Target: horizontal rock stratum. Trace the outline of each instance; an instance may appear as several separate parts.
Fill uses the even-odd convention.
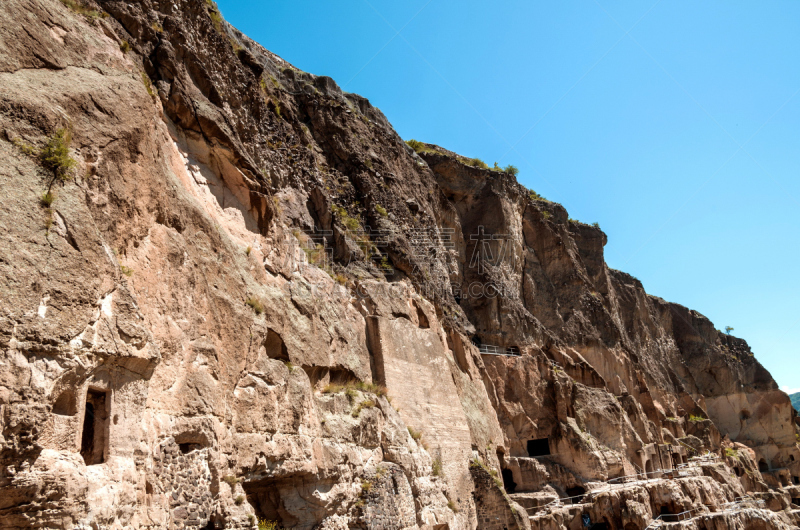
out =
[[[540,199],[505,173],[468,165],[467,159],[431,144],[405,145],[381,112],[358,95],[343,93],[333,80],[300,71],[229,26],[210,0],[162,0],[4,0],[0,6],[0,361],[0,527],[6,529],[216,529],[229,528],[498,530],[603,528],[637,530],[670,524],[692,529],[796,529],[800,520],[800,430],[792,404],[743,341],[721,333],[699,313],[648,295],[637,279],[605,266],[601,229],[572,221],[563,206]]]

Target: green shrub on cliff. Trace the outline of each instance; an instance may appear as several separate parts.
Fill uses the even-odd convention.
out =
[[[69,180],[71,170],[78,164],[69,154],[69,146],[71,142],[71,134],[69,130],[61,127],[48,141],[39,153],[39,160],[44,167],[52,171],[56,178],[63,181]]]

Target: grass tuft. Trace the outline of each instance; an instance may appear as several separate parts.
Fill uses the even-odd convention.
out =
[[[261,315],[263,313],[264,309],[263,305],[259,299],[252,297],[247,297],[246,304],[252,308],[257,315]]]
[[[134,272],[132,268],[122,265],[120,267],[120,272],[124,275],[128,277],[132,276]]]
[[[127,54],[131,49],[131,47],[129,43],[125,40],[124,40],[120,43],[119,47],[122,52],[122,53]]]
[[[50,191],[45,191],[40,197],[40,204],[44,207],[49,208],[56,199],[56,194]]]
[[[466,159],[464,162],[465,164],[473,167],[477,167],[483,169],[489,169],[489,166],[482,160],[478,158],[469,158],[471,159]]]
[[[386,217],[388,216],[388,213],[386,209],[382,206],[378,204],[379,205],[375,205],[375,209],[381,216]]]
[[[369,399],[361,402],[352,412],[352,416],[356,418],[360,415],[361,411],[365,408],[373,408],[378,404],[373,400]]]
[[[436,458],[432,463],[432,474],[435,476],[440,476],[442,471],[442,463],[441,458]]]
[[[205,0],[206,5],[208,9],[208,13],[213,25],[215,29],[218,33],[223,34],[223,18],[216,3],[212,0]]]
[[[143,84],[144,84],[148,94],[150,95],[152,99],[156,99],[157,95],[154,89],[151,81],[148,75],[143,71],[141,73],[141,77]]]
[[[420,431],[415,430],[413,427],[409,426],[407,428],[409,433],[413,440],[418,441],[420,440],[422,436],[422,432]]]
[[[84,16],[89,20],[93,22],[99,18],[105,18],[109,16],[107,13],[92,9],[80,2],[75,0],[60,0],[63,5],[64,5],[74,12]]]

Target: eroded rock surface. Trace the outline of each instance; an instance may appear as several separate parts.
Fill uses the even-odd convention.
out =
[[[570,220],[564,207],[534,197],[507,174],[468,166],[460,156],[432,145],[415,152],[402,141],[379,110],[325,78],[301,72],[225,23],[213,3],[199,0],[78,3],[53,0],[5,0],[0,8],[0,180],[4,196],[0,226],[0,527],[69,529],[254,528],[261,519],[287,528],[340,530],[581,528],[583,515],[610,528],[642,530],[656,519],[698,529],[797,528],[800,491],[797,413],[743,341],[721,333],[699,313],[648,295],[638,280],[604,265],[604,232]],[[75,163],[64,182],[38,153],[62,129]]]

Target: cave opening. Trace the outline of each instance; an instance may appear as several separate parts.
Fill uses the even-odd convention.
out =
[[[645,464],[645,473],[647,474],[651,474],[654,472],[654,468],[652,460],[647,460]]]
[[[578,504],[582,501],[586,491],[584,487],[577,485],[566,489],[566,493],[568,497],[572,499],[572,504]]]
[[[792,504],[796,504],[794,505],[800,506],[800,498],[792,498]]]
[[[269,358],[289,362],[290,360],[286,346],[281,336],[271,329],[268,329],[267,336],[263,344],[266,354]]]
[[[87,465],[95,465],[105,463],[109,426],[108,422],[109,416],[107,408],[107,392],[99,390],[89,389],[87,392],[82,430],[80,453]]]
[[[198,443],[192,443],[188,442],[186,443],[179,443],[178,445],[179,449],[182,454],[188,454],[196,450],[200,450],[204,446]]]
[[[548,438],[542,438],[538,439],[532,439],[527,442],[527,451],[529,456],[533,457],[546,456],[551,455],[550,447]]]
[[[661,516],[661,520],[665,522],[674,522],[678,520],[675,511],[672,506],[668,505],[661,505],[659,509],[659,515]]]
[[[800,477],[797,476],[793,476],[792,479],[793,483],[796,485],[800,485]]]
[[[506,354],[515,356],[519,356],[520,354],[520,350],[518,346],[509,346],[506,350]]]
[[[246,495],[247,501],[253,508],[256,516],[258,520],[264,520],[278,523],[277,528],[293,528],[299,521],[286,510],[283,499],[281,497],[281,482],[275,480],[266,479],[258,481],[244,482],[241,483]]]
[[[501,471],[502,478],[505,491],[510,494],[515,493],[517,484],[513,481],[513,474],[511,470],[504,467]]]
[[[759,460],[758,464],[758,468],[760,472],[768,472],[769,470],[769,466],[766,461],[763,458]]]

